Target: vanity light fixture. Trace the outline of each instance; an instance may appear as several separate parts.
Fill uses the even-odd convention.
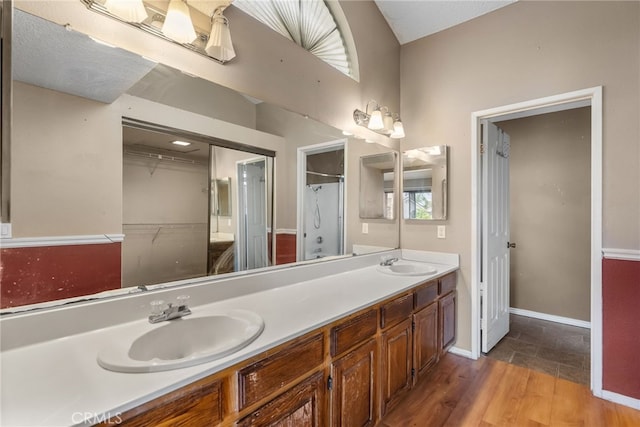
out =
[[[169,6],[165,20],[161,30],[165,36],[180,43],[192,43],[197,37],[191,18],[188,5],[187,6],[186,0],[171,0]]]
[[[202,1],[198,1],[199,6],[193,8],[187,4],[187,0],[170,0],[166,11],[160,2],[150,2],[145,3],[141,0],[78,0],[90,10],[111,17],[155,36],[179,44],[193,52],[203,55],[223,65],[236,56],[231,40],[227,18],[222,15],[223,10],[230,4],[232,0],[219,0],[218,3],[226,3],[214,10],[211,18],[212,28],[203,28],[194,26],[191,13],[202,13]],[[140,5],[144,11],[144,15],[141,10]]]
[[[367,103],[364,111],[358,109],[354,110],[353,117],[356,124],[367,128],[381,134],[394,138],[402,138],[405,136],[403,126],[398,114],[392,114],[386,106],[380,106],[376,101],[372,100]],[[374,106],[371,113],[369,113],[369,106],[373,104]]]
[[[105,0],[104,6],[108,12],[127,22],[134,22],[138,23],[142,22],[148,18],[148,14],[142,0]]]
[[[224,63],[234,58],[236,55],[232,42],[228,19],[222,14],[226,6],[222,6],[215,9],[211,18],[212,27],[208,42],[206,43],[205,51],[208,55]]]

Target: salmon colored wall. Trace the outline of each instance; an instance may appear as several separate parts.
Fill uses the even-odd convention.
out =
[[[640,301],[640,261],[603,259],[603,389],[634,398],[640,400],[640,372],[637,361],[640,350],[640,312],[638,305]]]
[[[0,249],[0,257],[2,261],[0,269],[0,308],[4,308],[86,295],[112,289],[120,289],[121,277],[121,243],[9,248]]]

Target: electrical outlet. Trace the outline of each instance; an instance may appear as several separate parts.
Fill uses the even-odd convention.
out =
[[[437,226],[437,238],[442,239],[446,238],[446,226],[442,225],[438,225],[440,226]]]
[[[368,223],[362,223],[362,234],[368,234],[369,230],[368,232]]]

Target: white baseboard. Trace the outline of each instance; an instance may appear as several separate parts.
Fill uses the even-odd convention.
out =
[[[513,308],[512,307],[509,309],[509,313],[528,317],[559,323],[590,329],[591,327],[591,323],[587,321],[569,318],[565,317],[542,313],[532,311],[523,309]]]
[[[633,398],[613,392],[609,391],[603,390],[600,397],[606,400],[619,404],[630,407],[635,409],[640,410],[640,399]]]
[[[448,352],[457,355],[470,359],[476,360],[478,358],[474,358],[472,352],[468,350],[462,349],[454,346],[449,349]]]

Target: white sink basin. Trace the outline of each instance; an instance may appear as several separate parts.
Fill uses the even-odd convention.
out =
[[[417,262],[406,261],[402,260],[394,263],[389,266],[378,265],[377,267],[378,271],[392,275],[409,276],[432,275],[437,273],[437,268],[429,264]]]
[[[155,372],[182,368],[208,362],[231,354],[248,345],[260,335],[264,328],[263,319],[254,312],[243,310],[234,310],[224,313],[207,316],[177,319],[148,326],[152,329],[147,332],[108,346],[100,351],[97,359],[100,366],[106,369],[119,372]]]

